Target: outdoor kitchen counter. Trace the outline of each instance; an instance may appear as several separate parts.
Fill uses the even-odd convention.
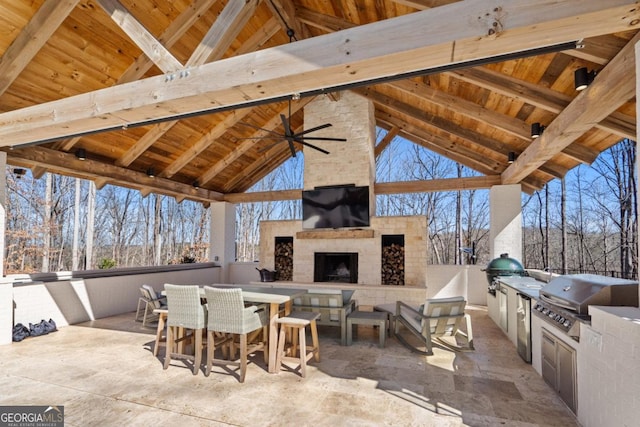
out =
[[[501,284],[509,287],[520,293],[525,295],[535,300],[539,300],[539,290],[548,283],[540,281],[532,277],[510,276],[506,277],[501,277],[498,279]]]
[[[518,339],[517,333],[518,329],[518,294],[522,294],[536,301],[539,299],[539,290],[548,283],[528,276],[517,276],[502,276],[497,279],[501,288],[497,292],[497,297],[491,300],[494,304],[488,305],[489,315],[508,337],[513,344],[517,347]]]

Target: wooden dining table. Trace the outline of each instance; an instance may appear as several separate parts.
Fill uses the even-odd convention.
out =
[[[269,287],[250,287],[234,286],[242,288],[243,298],[245,302],[258,303],[266,303],[270,304],[269,315],[268,342],[268,353],[269,357],[268,368],[268,373],[277,373],[280,367],[276,366],[278,337],[278,326],[276,322],[279,316],[280,310],[280,305],[284,303],[284,315],[290,314],[292,305],[294,299],[306,293],[308,289],[304,289]]]
[[[277,373],[280,367],[276,366],[277,355],[278,333],[277,321],[280,311],[280,305],[284,304],[284,312],[285,316],[291,312],[292,303],[294,299],[308,292],[307,289],[270,287],[243,286],[241,285],[230,285],[212,284],[211,287],[222,288],[240,288],[245,302],[265,304],[269,304],[268,351],[269,360],[268,363],[268,373]],[[205,294],[203,286],[199,288],[203,298]]]

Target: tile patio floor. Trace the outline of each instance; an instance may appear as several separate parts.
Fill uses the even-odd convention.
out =
[[[151,352],[156,325],[144,329],[132,313],[63,328],[47,336],[28,338],[22,342],[0,347],[0,405],[64,405],[65,426],[153,426],[160,424],[171,426],[447,426],[579,426],[572,413],[534,370],[520,359],[513,345],[489,318],[484,307],[471,307],[476,351],[455,353],[436,347],[434,356],[426,357],[409,352],[395,338],[388,339],[386,348],[380,350],[372,327],[360,326],[352,347],[340,346],[338,328],[320,328],[321,363],[310,362],[306,380],[291,372],[268,374],[260,353],[250,363],[244,385],[217,366],[208,378],[201,372],[195,377],[180,360],[166,370],[162,370],[163,348],[156,359]]]

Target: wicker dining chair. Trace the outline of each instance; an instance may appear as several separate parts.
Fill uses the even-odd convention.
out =
[[[268,323],[265,310],[254,305],[245,307],[241,288],[230,288],[224,289],[205,286],[204,288],[207,301],[208,312],[207,333],[207,351],[205,376],[209,375],[213,364],[240,366],[239,381],[244,382],[248,360],[248,355],[257,351],[263,351],[264,362],[268,364],[267,347],[266,339],[267,335]],[[240,342],[240,362],[214,358],[216,333],[231,334],[238,335]],[[259,341],[249,343],[248,335],[255,331],[262,333]],[[230,341],[233,355],[233,341]]]
[[[199,287],[195,285],[179,285],[165,284],[165,289],[167,300],[167,325],[165,358],[163,367],[167,370],[172,358],[193,360],[193,373],[195,376],[200,368],[203,348],[203,332],[207,323],[207,309],[201,302]],[[193,355],[183,353],[179,350],[188,339],[195,342]]]

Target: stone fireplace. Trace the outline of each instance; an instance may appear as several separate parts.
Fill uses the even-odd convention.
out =
[[[375,130],[374,109],[372,103],[365,98],[350,92],[342,92],[337,101],[321,95],[305,107],[305,128],[311,128],[329,122],[333,126],[322,130],[322,136],[341,138],[347,138],[347,142],[319,141],[313,142],[331,153],[327,155],[311,149],[305,149],[304,189],[309,190],[318,187],[346,185],[368,186],[371,220],[368,228],[302,229],[302,220],[284,221],[262,221],[260,227],[260,258],[262,267],[277,270],[284,265],[288,272],[279,279],[298,283],[331,282],[369,285],[426,286],[427,244],[427,221],[425,216],[375,217]],[[290,258],[281,258],[284,251]]]

